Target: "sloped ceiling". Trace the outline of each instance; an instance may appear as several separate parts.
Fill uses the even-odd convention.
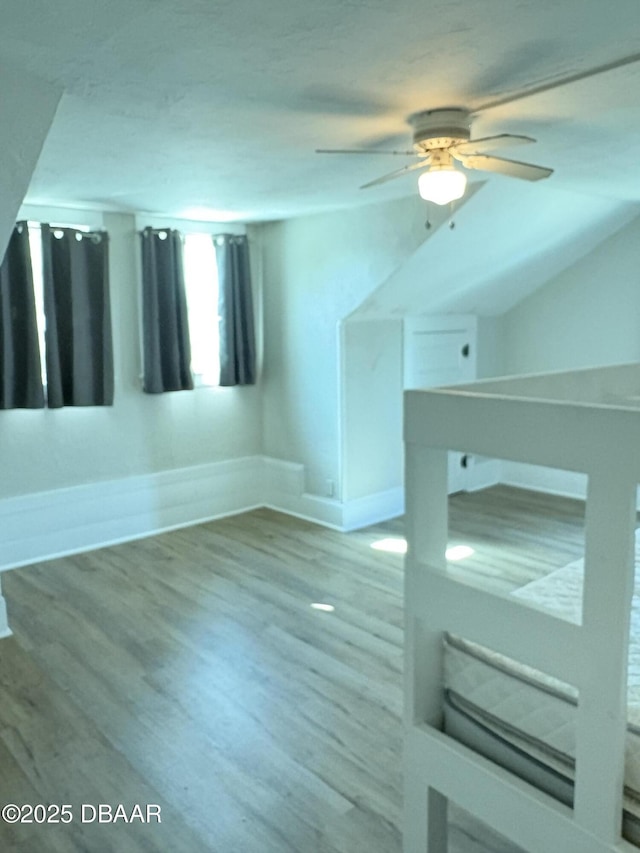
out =
[[[269,0],[111,0],[107,2],[23,0],[3,6],[0,30],[0,56],[64,88],[65,92],[28,192],[27,202],[73,204],[218,219],[269,220],[414,193],[415,177],[407,177],[361,193],[359,185],[406,162],[399,158],[315,155],[315,147],[405,147],[409,141],[405,118],[417,110],[448,106],[481,107],[507,101],[479,112],[474,129],[477,137],[499,132],[528,133],[539,140],[523,157],[556,169],[541,191],[573,191],[602,199],[605,217],[612,203],[637,200],[640,194],[640,61],[640,6],[636,0],[617,0],[614,5],[595,0],[437,0]],[[513,102],[509,97],[569,77],[575,81]],[[581,76],[597,66],[612,66],[598,76]]]
[[[540,286],[595,248],[600,243],[640,214],[640,204],[616,201],[539,184],[522,184],[497,176],[479,187],[452,215],[449,228],[445,222],[431,234],[427,234],[423,243],[349,318],[357,320],[430,313],[472,313],[482,316],[498,315],[507,311]]]
[[[0,121],[0,197],[2,201],[0,208],[0,258],[3,257],[21,205],[62,94],[61,90],[22,70],[0,61],[0,78],[3,84],[0,90],[0,116],[11,116],[10,120]],[[26,99],[32,108],[26,111],[23,106]]]

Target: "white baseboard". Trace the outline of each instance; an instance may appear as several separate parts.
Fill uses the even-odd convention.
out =
[[[341,531],[351,531],[401,515],[404,510],[404,490],[400,487],[344,502],[334,499],[304,493],[304,465],[264,456],[263,460],[265,505],[273,509]]]
[[[339,530],[351,530],[401,514],[403,510],[403,490],[394,489],[347,503],[304,493],[304,466],[263,456],[252,456],[215,463],[19,496],[0,500],[0,572],[31,563],[89,550],[265,506]],[[0,636],[2,632],[3,602],[0,597]]]
[[[304,493],[304,465],[262,456],[252,456],[204,465],[38,493],[0,500],[0,571],[34,562],[100,547],[265,506],[338,530],[353,530],[402,515],[404,508],[404,493],[400,487],[346,502]],[[475,490],[499,483],[572,497],[585,498],[586,475],[505,461],[484,460],[473,468],[470,489]],[[0,637],[6,622],[3,600],[0,595]]]
[[[583,473],[546,468],[521,463],[502,461],[500,482],[504,484],[575,499],[585,500],[587,491],[587,475]],[[640,487],[637,488],[636,507],[640,512]]]
[[[3,532],[0,560],[0,571],[26,564],[150,535],[162,531],[248,510],[264,503],[260,488],[262,467],[260,456],[232,460],[68,488],[0,500],[0,528]]]
[[[503,463],[499,460],[489,459],[476,459],[470,470],[469,481],[467,488],[468,491],[478,491],[498,484],[501,480]]]
[[[342,507],[342,530],[351,531],[397,517],[404,513],[404,491],[403,487],[399,487],[345,502]]]
[[[573,498],[584,500],[586,496],[587,478],[586,474],[570,471],[548,468],[510,461],[502,461],[500,480],[503,484]]]
[[[262,489],[264,505],[272,509],[323,525],[338,530],[342,529],[342,504],[337,500],[304,493],[304,465],[270,457],[262,457]]]

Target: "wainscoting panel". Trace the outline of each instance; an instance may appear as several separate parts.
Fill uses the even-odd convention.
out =
[[[264,504],[269,508],[336,529],[343,529],[342,516],[342,504],[337,500],[304,493],[304,465],[269,457],[263,457],[263,484]]]
[[[100,547],[265,506],[336,530],[351,531],[401,515],[404,509],[403,491],[400,487],[345,502],[304,492],[304,465],[257,455],[203,465],[37,493],[0,500],[0,571],[31,563]],[[474,466],[474,488],[483,488],[499,480],[528,488],[548,488],[550,484],[537,483],[534,477],[514,464],[491,462]],[[569,489],[550,487],[549,491],[573,494]],[[2,631],[2,601],[0,597],[0,636]]]
[[[154,534],[158,532],[248,510],[264,504],[262,492],[262,457],[247,457],[222,462],[91,484],[0,500],[0,571],[29,563]]]

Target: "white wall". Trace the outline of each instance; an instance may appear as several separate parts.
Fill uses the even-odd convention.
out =
[[[425,240],[425,203],[413,196],[405,199],[327,214],[309,216],[263,226],[265,354],[264,361],[264,450],[267,455],[305,465],[305,491],[327,497],[332,481],[336,496],[342,497],[339,356],[339,324]]]
[[[403,381],[403,324],[401,319],[348,321],[342,326],[342,405],[341,418],[343,433],[343,496],[345,501],[354,500],[400,488],[403,482],[403,437],[402,433]]]
[[[343,364],[342,383],[342,405],[344,500],[351,500],[402,489],[404,477],[403,428],[403,319],[392,318],[384,320],[349,319],[342,327]],[[477,373],[479,378],[498,376],[503,372],[501,327],[498,318],[482,318],[478,319],[477,350]],[[391,505],[390,494],[386,504]]]
[[[587,255],[551,279],[500,318],[498,322],[497,338],[502,340],[503,374],[524,374],[640,361],[640,218],[636,218],[599,244]],[[586,480],[585,475],[506,462],[501,465],[501,479],[514,485],[580,497],[585,496]]]
[[[505,314],[501,321],[504,344],[504,367],[507,374],[515,374],[621,363],[640,360],[640,218],[636,218],[572,266],[552,279]]]
[[[636,360],[640,358],[640,219],[607,236],[611,224],[608,219],[595,249],[566,269],[559,261],[561,271],[502,316],[478,316],[478,378],[485,378],[512,373],[532,372]],[[398,319],[367,319],[367,311],[357,311],[343,325],[342,421],[343,437],[343,493],[345,500],[361,500],[367,495],[387,493],[402,486],[401,401],[402,376],[401,333]],[[416,284],[425,270],[434,270],[429,261],[431,243],[423,243],[392,276],[398,286],[404,281],[404,302],[411,296],[413,310],[432,313],[431,295],[426,289],[421,298]],[[532,473],[511,468],[507,479],[529,485],[574,493],[575,483],[543,476],[532,479]],[[479,483],[490,482],[495,473],[490,460],[477,459],[474,471]],[[503,297],[507,305],[511,300],[510,290]],[[376,292],[365,304],[379,298]],[[402,299],[395,294],[396,306]]]
[[[403,478],[402,424],[402,318],[405,310],[370,316],[360,310],[391,277],[399,280],[418,251],[425,255],[425,242],[431,240],[437,229],[425,230],[427,207],[417,197],[262,226],[265,315],[264,448],[268,456],[304,465],[306,492],[347,502],[358,501],[377,495],[381,512],[383,497],[401,489]],[[502,372],[501,328],[493,318],[483,318],[479,330],[479,365],[483,377]],[[422,294],[426,270],[435,277],[427,259],[409,274],[413,313],[430,312],[429,294]],[[446,212],[435,211],[439,225],[447,221]]]
[[[59,410],[5,411],[0,416],[0,499],[20,495],[201,465],[261,453],[261,401],[259,387],[222,389],[200,388],[193,391],[153,395],[141,391],[137,262],[138,242],[134,217],[122,214],[105,214],[104,222],[110,237],[110,270],[115,359],[115,402],[113,407],[67,408]],[[59,220],[78,222],[78,215],[62,213]]]
[[[504,327],[500,317],[485,317],[481,316],[477,318],[478,322],[477,357],[476,365],[477,369],[477,377],[481,379],[499,376],[505,373],[504,335]]]

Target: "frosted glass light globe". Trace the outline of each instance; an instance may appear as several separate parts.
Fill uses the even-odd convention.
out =
[[[465,191],[467,180],[465,174],[451,167],[439,167],[423,172],[418,179],[418,187],[420,196],[425,200],[440,205],[444,205],[462,197]]]

